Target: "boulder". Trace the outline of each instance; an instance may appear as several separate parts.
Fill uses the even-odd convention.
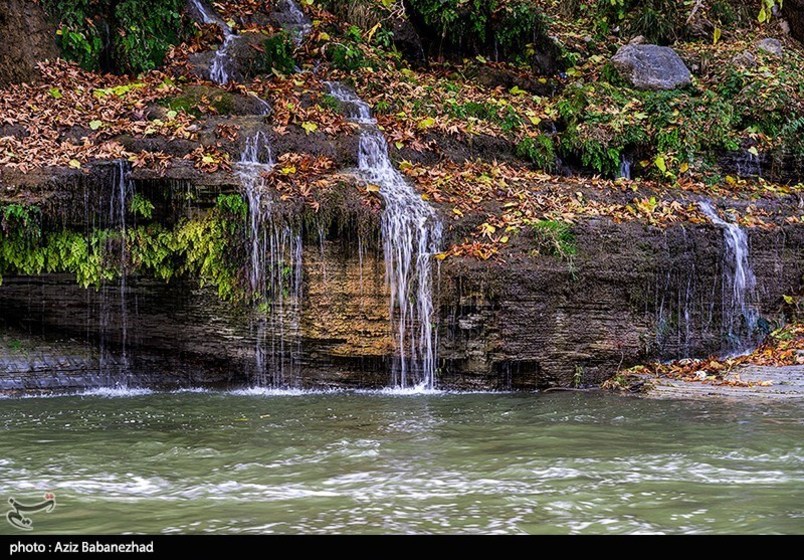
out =
[[[691,76],[690,71],[675,51],[671,48],[654,45],[629,44],[620,48],[611,61],[622,76],[636,88],[646,90],[669,90],[683,87],[691,84]]]
[[[783,48],[781,43],[778,39],[772,38],[766,38],[757,42],[757,49],[766,53],[776,56],[783,56]]]

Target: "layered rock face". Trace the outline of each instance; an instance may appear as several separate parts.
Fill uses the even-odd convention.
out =
[[[193,278],[177,278],[168,283],[136,275],[95,288],[81,289],[71,275],[51,274],[35,277],[5,276],[0,292],[0,390],[75,388],[91,385],[205,386],[228,387],[256,384],[295,387],[382,387],[389,384],[394,345],[389,316],[389,297],[376,226],[358,233],[346,197],[321,212],[340,217],[323,226],[297,215],[305,230],[300,307],[267,311],[221,301],[211,288],[201,289]],[[619,369],[646,360],[709,355],[725,348],[724,298],[728,298],[722,230],[709,224],[687,224],[661,229],[633,222],[620,224],[601,219],[584,221],[574,228],[578,254],[570,261],[548,256],[531,257],[526,250],[503,261],[450,258],[441,263],[437,278],[438,383],[441,388],[521,390],[602,382]],[[781,295],[800,290],[804,264],[804,227],[791,225],[769,230],[749,230],[752,263],[757,277],[757,302],[768,329],[776,320]],[[182,202],[188,183],[141,181],[136,188],[156,203],[155,214],[163,224],[203,212],[206,202],[233,186],[222,183],[197,187],[193,205]],[[100,212],[110,201],[99,194],[103,181],[90,176],[68,188],[61,186],[52,204],[62,218],[52,221],[72,228],[91,227],[97,215],[79,201],[97,199]],[[155,192],[174,193],[160,199]]]

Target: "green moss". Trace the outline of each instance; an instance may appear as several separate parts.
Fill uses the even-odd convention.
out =
[[[161,105],[178,112],[185,112],[200,118],[202,112],[199,108],[208,106],[218,114],[223,115],[231,114],[235,109],[235,98],[233,94],[223,89],[204,86],[192,86],[186,88],[180,95],[164,99],[160,101]]]

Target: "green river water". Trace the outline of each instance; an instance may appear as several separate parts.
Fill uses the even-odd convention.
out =
[[[403,395],[386,393],[198,392],[129,394],[102,392],[46,398],[0,398],[0,508],[12,497],[29,504],[41,500],[45,490],[56,494],[57,508],[50,513],[33,513],[34,533],[178,533],[201,532],[248,533],[797,533],[804,532],[804,403],[741,403],[717,401],[656,401],[597,394],[455,394]],[[15,533],[1,510],[0,533]]]

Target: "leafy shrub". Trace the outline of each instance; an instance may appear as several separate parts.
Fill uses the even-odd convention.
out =
[[[435,38],[433,47],[441,52],[446,51],[462,54],[482,54],[510,59],[526,59],[530,53],[528,47],[542,49],[553,43],[547,38],[545,19],[535,3],[527,0],[410,0],[408,3],[415,17],[421,20],[431,31],[430,35]]]
[[[555,170],[556,156],[555,146],[552,138],[544,133],[534,138],[526,138],[519,142],[516,147],[516,153],[518,157],[529,160],[542,170],[547,171]]]
[[[66,57],[77,62],[83,67],[90,70],[102,69],[136,73],[158,67],[163,61],[168,49],[182,40],[186,33],[181,14],[184,5],[182,0],[43,0],[44,7],[59,22],[58,41]]]
[[[294,46],[289,33],[281,32],[264,39],[263,46],[265,50],[264,55],[265,68],[269,70],[273,69],[282,74],[288,75],[292,73],[297,65],[293,55]]]

